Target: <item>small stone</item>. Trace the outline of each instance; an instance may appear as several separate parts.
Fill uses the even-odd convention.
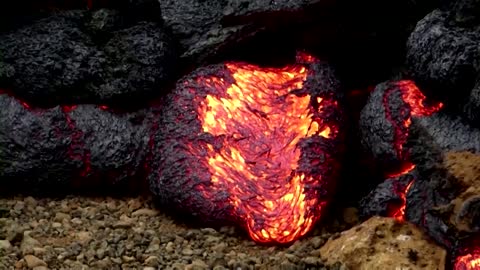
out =
[[[147,260],[146,258],[144,262],[145,264],[146,265],[152,267],[157,267],[159,264],[159,258],[156,256],[149,256],[148,258],[147,256]]]
[[[71,221],[72,223],[78,225],[80,225],[84,222],[79,218],[75,218],[71,219]]]
[[[61,228],[62,227],[62,223],[57,222],[53,222],[51,226],[53,227],[51,228]]]
[[[221,252],[225,250],[227,246],[228,245],[224,242],[220,242],[222,243],[219,243],[212,247],[211,250],[218,252]]]
[[[86,231],[83,231],[76,233],[76,238],[79,244],[84,245],[88,244],[92,239],[92,234],[90,232]]]
[[[168,242],[165,248],[167,252],[173,252],[174,250],[174,243],[172,242]]]
[[[37,266],[32,269],[33,270],[47,270],[49,269],[45,266]]]
[[[194,254],[193,250],[189,248],[185,248],[182,250],[182,254],[188,256],[190,256]]]
[[[9,242],[11,241],[5,240],[0,240],[0,250],[9,251],[12,247],[11,243]]]
[[[127,256],[122,256],[122,261],[126,263],[129,263],[135,261],[135,257]]]
[[[33,248],[36,247],[41,247],[41,246],[40,242],[29,235],[30,233],[30,231],[25,231],[24,234],[20,247],[22,254],[26,255],[27,254],[31,254],[34,252]]]
[[[313,248],[317,249],[321,247],[324,243],[325,241],[321,238],[323,237],[317,236],[315,237],[313,237],[310,241],[313,247]]]
[[[145,216],[153,217],[158,215],[158,211],[153,209],[143,208],[142,209],[136,210],[136,211],[132,213],[132,217]]]
[[[136,221],[135,219],[131,218],[126,215],[123,215],[119,217],[120,220],[112,225],[113,228],[116,229],[127,229],[133,226]]]
[[[42,266],[46,267],[47,265],[48,264],[44,261],[33,255],[26,255],[24,258],[26,262],[27,266],[27,267],[31,269],[35,267]]]
[[[158,251],[160,248],[160,239],[158,237],[154,237],[150,243],[146,251],[144,252],[149,253],[150,253]]]
[[[34,198],[30,196],[28,198],[27,196],[24,200],[25,203],[29,206],[33,208],[35,208],[37,205],[37,200]]]
[[[144,267],[143,270],[157,270],[157,268],[153,267]]]
[[[134,211],[142,207],[142,202],[139,201],[141,200],[136,199],[133,199],[129,200],[127,204],[130,211]]]
[[[318,257],[309,256],[304,258],[303,257],[302,262],[304,262],[306,264],[310,266],[315,266],[321,264],[322,260]]]
[[[44,254],[48,251],[45,248],[41,247],[34,247],[33,249],[33,253],[35,256],[39,256]]]
[[[201,270],[208,269],[208,266],[204,261],[200,260],[195,260],[190,264],[185,267],[185,270]]]
[[[106,269],[111,269],[112,263],[110,259],[109,258],[105,258],[101,260],[95,262],[94,264],[97,268]]]
[[[172,266],[172,270],[185,270],[186,265],[182,263],[174,263]]]
[[[58,212],[55,214],[54,221],[58,222],[62,222],[64,220],[71,220],[71,216],[67,214],[60,212]]]

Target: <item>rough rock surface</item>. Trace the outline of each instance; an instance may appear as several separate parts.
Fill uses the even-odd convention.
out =
[[[452,247],[461,235],[478,231],[478,202],[478,191],[475,186],[476,166],[473,165],[479,152],[478,130],[472,129],[465,129],[456,118],[450,118],[443,114],[439,114],[427,119],[413,120],[409,142],[412,148],[412,160],[416,167],[418,175],[407,195],[406,219],[418,225],[423,226],[436,241],[447,247]]]
[[[120,100],[129,103],[146,95],[158,94],[175,73],[177,64],[176,46],[168,31],[158,22],[140,22],[132,25],[125,22],[127,19],[117,12],[104,10],[91,13],[87,11],[77,11],[59,12],[16,30],[0,34],[0,87],[14,92],[17,96],[40,105],[75,103],[90,103],[101,104]]]
[[[290,246],[264,246],[256,244],[243,234],[231,227],[205,228],[179,223],[155,208],[150,199],[125,197],[116,198],[106,197],[95,198],[69,197],[58,199],[50,198],[17,197],[0,199],[0,269],[28,269],[28,265],[47,265],[48,269],[142,269],[146,270],[161,269],[171,270],[196,269],[213,269],[217,270],[232,269],[300,269],[340,270],[340,266],[326,267],[318,255],[319,249],[333,232],[345,229],[345,225],[314,230],[310,236],[296,242]]]
[[[252,18],[239,22],[229,24],[225,24],[226,19],[231,18],[249,16],[262,17],[265,21],[268,16],[270,25],[276,25],[272,19],[277,18],[276,23],[281,23],[276,13],[295,12],[299,12],[301,8],[307,7],[315,2],[310,0],[300,0],[290,1],[286,0],[276,1],[265,0],[255,1],[248,1],[230,0],[226,1],[208,0],[204,1],[192,0],[179,1],[173,0],[160,0],[160,4],[165,25],[171,28],[175,36],[179,39],[184,51],[182,57],[191,58],[199,61],[217,52],[221,47],[228,46],[230,41],[238,42],[255,34],[264,29],[265,25],[258,24],[254,26]]]
[[[418,22],[416,27],[410,36],[407,43],[407,66],[409,73],[430,96],[441,99],[447,107],[460,113],[473,124],[480,126],[480,117],[478,111],[480,107],[480,92],[479,88],[480,70],[480,2],[475,0],[463,0],[461,1],[452,1],[451,8],[444,10],[435,10]]]
[[[443,162],[447,169],[457,180],[457,184],[462,186],[462,192],[444,208],[450,213],[450,217],[449,221],[457,230],[471,233],[480,232],[480,155],[469,152],[450,152],[446,154]]]
[[[121,183],[139,173],[143,168],[143,160],[146,154],[149,137],[148,121],[139,117],[136,122],[134,114],[118,114],[94,105],[64,106],[59,106],[46,110],[34,109],[10,96],[3,93],[0,97],[0,157],[0,175],[3,187],[1,191],[8,189],[33,190],[38,189],[43,193],[55,191],[62,191],[64,187],[70,190],[87,188],[91,183],[95,186],[105,184]]]
[[[423,232],[410,223],[400,223],[391,218],[373,217],[363,223],[354,227],[347,231],[343,232],[336,238],[331,238],[320,250],[321,257],[328,263],[341,262],[351,270],[373,270],[396,269],[427,269],[431,270],[436,269],[441,270],[445,269],[446,257],[446,251],[432,242]]]

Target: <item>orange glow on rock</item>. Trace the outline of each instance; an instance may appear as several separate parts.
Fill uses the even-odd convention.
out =
[[[397,152],[397,156],[401,159],[406,161],[409,159],[406,157],[407,153],[404,153],[404,144],[406,143],[408,136],[408,129],[411,124],[411,117],[419,117],[430,116],[439,111],[443,107],[443,103],[437,103],[433,105],[429,105],[425,104],[426,98],[424,94],[420,90],[413,81],[407,80],[403,80],[395,83],[400,89],[403,101],[407,103],[410,109],[410,113],[402,123],[392,123],[394,126],[396,135],[395,142],[395,147]],[[388,98],[388,95],[385,97]]]
[[[425,104],[426,98],[425,96],[415,84],[413,81],[406,80],[400,81],[398,83],[402,90],[402,97],[404,101],[410,105],[411,111],[411,116],[429,116],[439,111],[443,107],[443,103],[439,103],[429,106]]]
[[[480,248],[479,248],[473,252],[472,253],[457,257],[455,262],[454,269],[455,270],[480,270]]]
[[[291,242],[304,235],[309,231],[317,220],[326,203],[317,192],[308,195],[306,190],[319,184],[321,180],[297,171],[302,152],[298,144],[304,139],[315,136],[322,137],[327,139],[335,137],[339,127],[324,123],[314,115],[325,106],[336,104],[336,102],[318,97],[313,98],[308,94],[294,94],[293,91],[301,89],[307,77],[307,68],[299,65],[278,69],[261,68],[253,65],[243,64],[225,64],[232,75],[234,83],[226,83],[223,79],[215,77],[201,77],[197,79],[201,84],[224,90],[216,95],[208,94],[200,103],[198,115],[203,131],[217,137],[222,141],[220,145],[206,144],[208,166],[211,176],[211,184],[206,191],[204,187],[199,187],[206,198],[218,192],[227,191],[236,216],[243,220],[250,236],[257,242],[269,242],[286,243]],[[312,106],[312,100],[319,105],[316,111]]]
[[[406,199],[407,194],[414,182],[413,180],[412,180],[399,195],[402,201],[402,203],[398,209],[398,210],[395,211],[392,216],[393,217],[399,221],[404,221],[405,219],[405,212],[407,200]]]

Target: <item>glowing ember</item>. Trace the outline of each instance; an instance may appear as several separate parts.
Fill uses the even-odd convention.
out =
[[[219,190],[229,190],[231,202],[238,214],[247,220],[247,229],[254,240],[261,242],[289,242],[303,235],[310,230],[318,216],[313,214],[319,212],[324,204],[318,196],[307,196],[305,186],[316,185],[319,180],[296,171],[301,154],[298,144],[304,137],[319,136],[326,138],[334,135],[334,127],[325,126],[320,120],[315,120],[310,95],[297,96],[290,92],[302,88],[307,75],[306,67],[296,66],[281,70],[263,69],[250,65],[226,64],[236,83],[227,87],[225,97],[207,96],[198,111],[204,132],[217,136],[225,136],[224,148],[216,150],[213,145],[208,145],[208,161],[213,187]],[[203,78],[205,84],[223,84],[214,78]],[[321,109],[325,102],[318,96],[316,101]],[[257,198],[245,200],[253,195]],[[204,194],[209,197],[210,191]]]

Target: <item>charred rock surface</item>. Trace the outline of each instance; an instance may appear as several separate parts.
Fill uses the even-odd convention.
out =
[[[20,29],[0,35],[0,87],[11,90],[17,97],[46,106],[69,103],[108,103],[136,99],[161,92],[162,86],[170,80],[176,69],[177,55],[174,42],[167,31],[156,22],[141,22],[121,30],[126,25],[115,11],[97,11],[92,14],[85,11],[70,11],[52,15]],[[104,40],[99,40],[99,35]]]
[[[195,217],[204,222],[234,222],[246,228],[253,239],[260,242],[289,242],[305,233],[321,215],[335,185],[338,172],[343,136],[341,102],[339,98],[339,84],[328,65],[314,61],[314,63],[295,65],[282,69],[265,69],[241,63],[227,63],[201,68],[179,81],[175,90],[168,95],[161,113],[159,123],[163,131],[155,134],[152,153],[157,153],[152,159],[150,167],[152,171],[149,177],[153,191],[162,204]],[[301,124],[300,115],[310,110],[312,114],[309,124]],[[288,224],[297,224],[293,231],[286,232]],[[306,130],[304,135],[290,133],[294,130]],[[299,202],[304,201],[305,208],[299,207],[292,199]],[[289,73],[288,77],[283,77],[284,72]],[[291,104],[296,104],[289,112]],[[287,137],[290,143],[284,144]],[[293,144],[299,149],[293,150]],[[303,221],[296,220],[301,216]]]
[[[9,192],[13,190],[32,191],[40,191],[44,194],[50,192],[54,193],[67,190],[74,191],[78,189],[87,190],[91,187],[100,187],[104,184],[111,186],[124,182],[141,171],[143,162],[146,154],[149,130],[141,115],[115,114],[104,108],[100,108],[92,105],[60,106],[49,109],[34,109],[25,103],[3,93],[0,97],[0,156],[0,177],[2,181],[1,192]]]

